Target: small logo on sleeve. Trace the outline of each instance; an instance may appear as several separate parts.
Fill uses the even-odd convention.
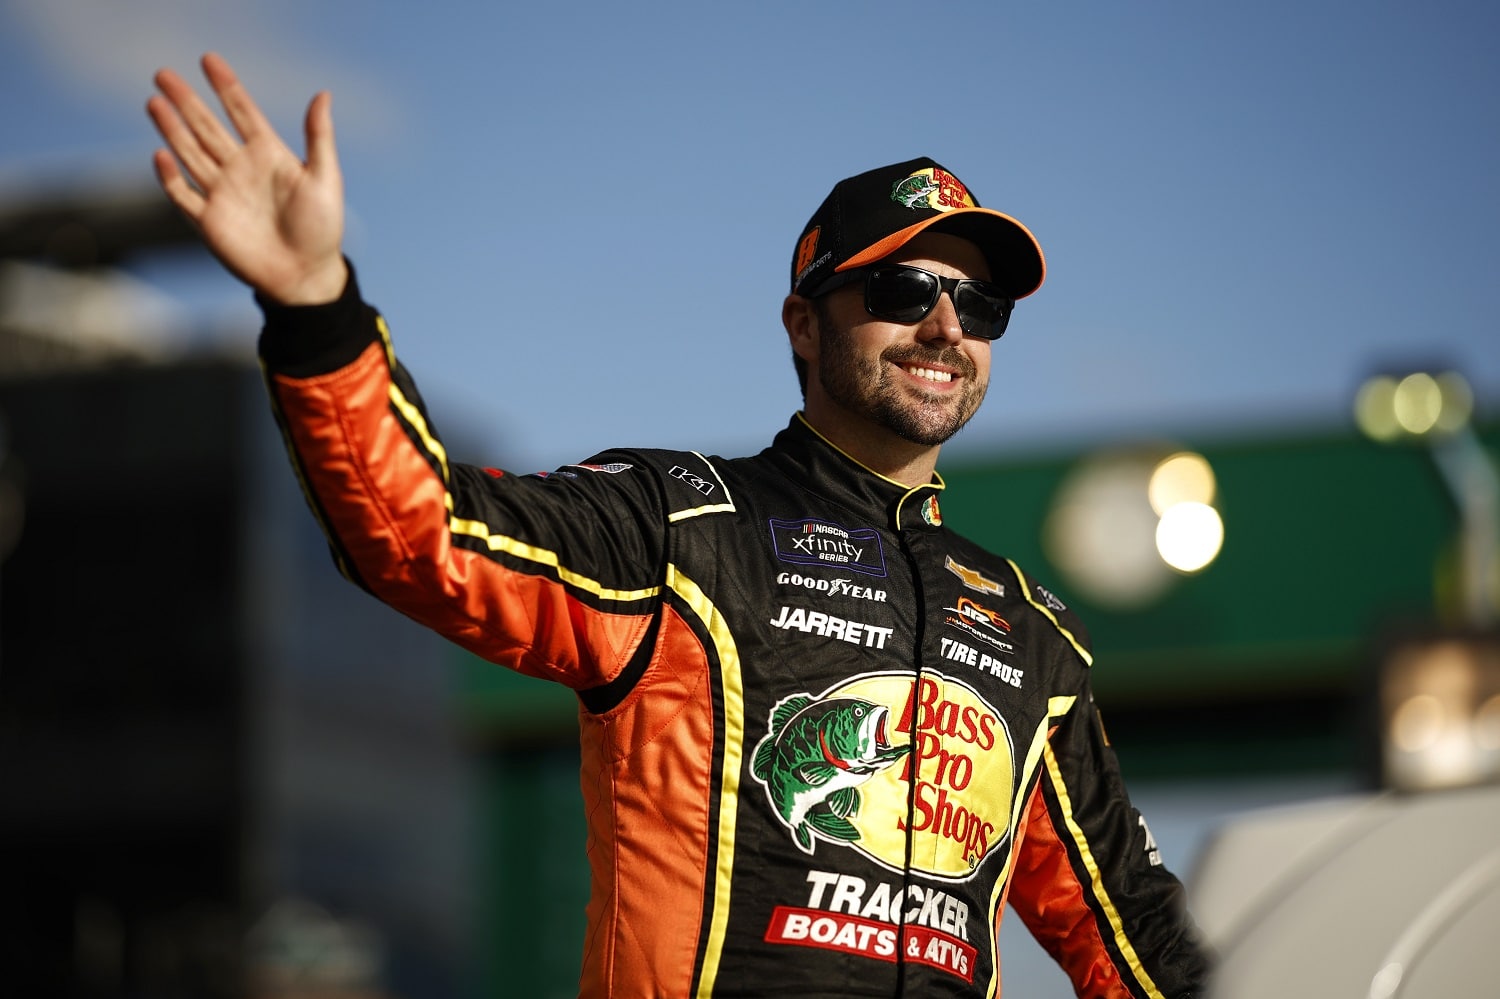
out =
[[[706,496],[714,492],[715,484],[681,466],[674,465],[669,471],[669,475],[685,482],[697,491]]]
[[[631,464],[619,462],[601,463],[582,463],[566,465],[563,468],[576,468],[598,473],[617,474],[633,468]]]

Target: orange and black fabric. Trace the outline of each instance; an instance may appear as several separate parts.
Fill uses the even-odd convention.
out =
[[[1101,732],[1089,684],[1091,656],[1080,622],[1048,591],[941,523],[941,480],[911,490],[847,458],[797,416],[761,454],[731,459],[679,451],[622,448],[540,474],[514,474],[453,462],[393,349],[387,327],[351,282],[343,300],[317,309],[267,309],[261,350],[270,396],[298,474],[342,573],[382,601],[496,664],[567,685],[578,694],[591,883],[579,994],[590,997],[964,997],[1000,995],[999,925],[1008,902],[1087,997],[1185,997],[1199,990],[1206,970],[1177,880],[1162,867]]]

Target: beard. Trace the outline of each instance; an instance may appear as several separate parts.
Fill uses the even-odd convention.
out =
[[[979,382],[976,368],[970,358],[957,348],[927,349],[912,344],[888,347],[876,359],[858,353],[851,332],[824,317],[820,317],[823,332],[820,341],[818,376],[827,396],[842,407],[887,428],[901,438],[924,447],[944,444],[975,415],[988,386]],[[963,376],[962,390],[957,394],[932,392],[914,400],[908,383],[897,383],[897,368],[908,365],[948,368]]]

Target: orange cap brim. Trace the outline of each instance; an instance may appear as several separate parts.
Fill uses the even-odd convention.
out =
[[[891,234],[852,256],[835,268],[835,273],[877,262],[895,252],[923,231],[930,229],[955,229],[955,234],[971,240],[985,253],[993,272],[1008,264],[1014,266],[1023,276],[1013,297],[1019,300],[1037,291],[1045,279],[1045,260],[1039,242],[1024,224],[1004,213],[981,207],[965,207],[955,209],[922,221]],[[1001,220],[1016,230],[1011,234],[1013,246],[1001,246],[995,240],[975,239],[976,227],[961,224],[957,226],[950,225],[961,217],[978,215]],[[1023,249],[1034,255],[1034,260],[1026,260],[1017,265],[1014,259],[1017,249]],[[992,273],[991,280],[1004,285],[1003,275]],[[990,252],[992,248],[997,251],[993,256]]]

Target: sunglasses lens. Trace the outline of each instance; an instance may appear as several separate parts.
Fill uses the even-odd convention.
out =
[[[890,266],[869,270],[866,283],[866,308],[873,316],[899,323],[916,323],[923,319],[937,302],[942,286],[938,276],[919,268],[903,266]],[[965,334],[989,339],[998,339],[1005,331],[1014,302],[995,286],[985,281],[965,280],[953,285],[954,306]]]
[[[869,272],[866,288],[866,308],[871,314],[894,322],[911,323],[919,321],[936,302],[939,286],[936,276],[919,269],[907,267],[876,268]]]
[[[998,289],[994,289],[980,282],[964,282],[955,289],[955,308],[965,333],[991,340],[998,339],[1005,331],[1013,305],[1012,300],[998,293]]]

